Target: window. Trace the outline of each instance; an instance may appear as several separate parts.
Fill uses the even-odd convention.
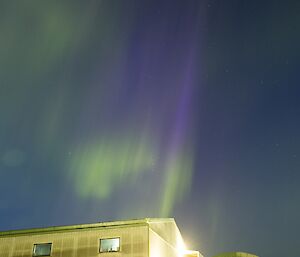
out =
[[[100,239],[100,247],[99,251],[100,253],[111,252],[116,252],[120,251],[120,239],[119,237],[117,238],[112,238]]]
[[[33,250],[33,256],[49,256],[51,255],[51,251],[52,243],[45,243],[41,244],[35,244]]]

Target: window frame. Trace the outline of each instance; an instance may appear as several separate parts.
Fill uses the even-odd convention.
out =
[[[35,243],[33,246],[32,256],[34,257],[45,256],[51,256],[52,251],[52,247],[53,243],[51,242],[47,243]],[[35,253],[36,247],[40,245],[50,245],[50,253],[48,254],[39,255]]]
[[[115,236],[117,237],[111,237],[99,238],[99,247],[98,252],[101,253],[116,253],[121,252],[121,237],[119,236]],[[101,240],[109,240],[111,239],[118,239],[119,243],[118,250],[116,251],[101,251]]]

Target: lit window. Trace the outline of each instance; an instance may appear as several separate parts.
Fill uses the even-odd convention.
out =
[[[116,252],[120,251],[120,238],[108,238],[106,239],[100,239],[100,247],[99,251],[100,253],[109,252]]]
[[[51,255],[51,251],[52,243],[45,243],[41,244],[35,244],[33,250],[33,256],[49,256]]]

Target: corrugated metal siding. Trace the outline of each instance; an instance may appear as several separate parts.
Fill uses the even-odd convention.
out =
[[[167,221],[150,222],[149,224],[150,228],[154,231],[161,237],[166,241],[173,246],[173,247],[178,248],[182,245],[183,245],[183,241],[179,230],[174,220],[171,219]]]
[[[0,257],[32,257],[33,245],[37,243],[52,243],[52,247],[51,256],[54,257],[129,257],[148,257],[148,228],[147,224],[142,226],[130,227],[121,227],[93,229],[84,229],[72,232],[72,231],[49,233],[23,235],[19,235],[14,237],[0,237]],[[120,237],[121,242],[120,244],[121,248],[120,252],[108,253],[99,253],[99,238],[111,238],[113,237]]]
[[[165,240],[159,235],[151,229],[149,229],[149,240],[150,246],[149,253],[149,257],[178,257],[180,256],[179,253],[175,247],[174,247],[169,243]]]

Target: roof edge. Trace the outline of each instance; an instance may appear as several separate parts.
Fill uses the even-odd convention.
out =
[[[55,226],[39,228],[25,229],[10,230],[4,231],[0,231],[0,237],[7,236],[19,235],[24,234],[39,233],[54,232],[70,230],[85,229],[102,228],[107,227],[126,226],[131,225],[146,224],[158,222],[171,222],[175,220],[172,218],[142,218],[144,219],[123,220],[102,222],[92,223],[73,225],[69,225]]]
[[[213,256],[216,257],[220,257],[228,255],[246,255],[244,256],[248,255],[247,256],[249,255],[249,257],[258,257],[258,255],[252,253],[240,251],[233,251],[229,252],[226,252],[220,253],[216,255]]]

